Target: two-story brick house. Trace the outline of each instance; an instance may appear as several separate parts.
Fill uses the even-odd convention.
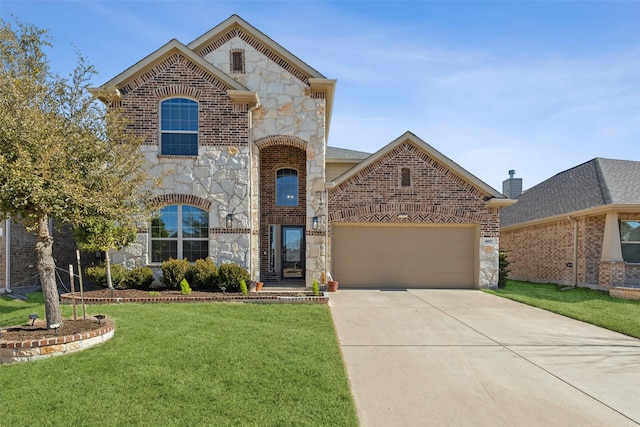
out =
[[[143,155],[152,174],[162,178],[160,185],[153,189],[158,216],[138,234],[138,241],[111,258],[130,267],[137,265],[158,265],[169,257],[193,260],[210,256],[216,263],[235,262],[249,269],[252,279],[267,282],[291,281],[310,286],[314,278],[322,281],[327,271],[345,287],[481,287],[497,285],[499,209],[512,202],[408,131],[374,154],[327,147],[336,81],[325,77],[235,14],[186,46],[174,39],[103,85],[114,91],[131,121],[130,129],[143,137]]]

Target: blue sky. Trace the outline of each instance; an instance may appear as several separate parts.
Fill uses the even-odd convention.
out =
[[[186,44],[236,13],[328,78],[338,79],[329,145],[373,153],[409,130],[500,192],[509,169],[514,169],[527,188],[567,169],[597,157],[640,161],[640,1],[239,1],[68,1],[0,0],[0,16],[5,20],[17,19],[49,30],[55,44],[49,53],[53,70],[67,76],[75,64],[75,49],[84,54],[100,73],[94,84],[102,84],[174,38]]]

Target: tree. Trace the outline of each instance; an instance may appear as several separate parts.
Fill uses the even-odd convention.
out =
[[[101,251],[105,252],[106,275],[108,289],[113,289],[113,285],[111,275],[111,264],[109,251],[113,249],[121,249],[136,239],[136,230],[132,225],[126,226],[121,226],[118,221],[109,220],[99,217],[87,219],[81,226],[74,229],[74,237],[80,250],[87,251]]]
[[[142,167],[143,159],[139,151],[140,142],[127,128],[127,123],[118,105],[114,90],[97,94],[109,108],[87,91],[89,81],[96,70],[78,53],[78,64],[67,79],[53,74],[49,69],[45,48],[53,46],[45,31],[18,21],[16,32],[8,22],[0,20],[0,211],[12,218],[22,221],[28,229],[37,232],[36,253],[45,306],[47,326],[63,321],[60,309],[55,277],[55,264],[52,254],[53,239],[48,228],[50,217],[74,227],[91,228],[91,224],[115,222],[125,228],[136,228],[146,220],[148,195],[141,189],[150,188],[148,175]]]

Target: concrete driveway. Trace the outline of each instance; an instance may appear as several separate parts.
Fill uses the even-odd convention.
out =
[[[362,426],[632,426],[640,425],[640,340],[635,339],[584,323],[478,291],[450,290],[414,290],[404,291],[341,290],[331,295],[330,306]]]

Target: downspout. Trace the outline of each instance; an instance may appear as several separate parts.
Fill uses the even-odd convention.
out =
[[[572,272],[572,282],[571,286],[577,287],[577,275],[578,247],[577,249],[578,243],[578,221],[574,218],[569,215],[568,220],[573,223],[573,248],[572,267],[573,271]]]
[[[10,226],[11,222],[10,219],[6,219],[5,224],[5,290],[8,294],[12,292],[10,286],[10,261],[11,257],[10,256],[10,248],[11,250],[10,239],[11,236],[10,231]]]

